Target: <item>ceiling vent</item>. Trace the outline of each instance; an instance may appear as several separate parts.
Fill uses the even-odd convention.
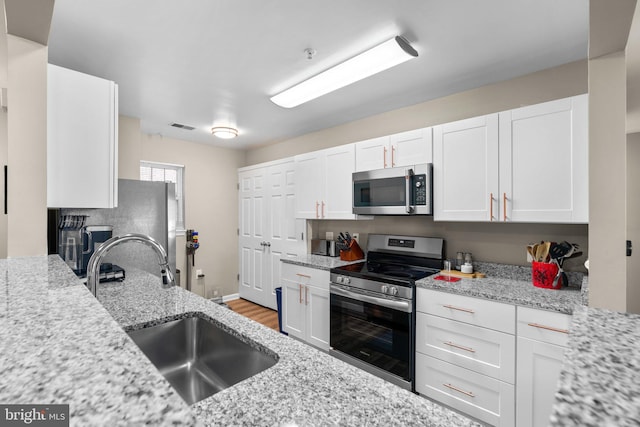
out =
[[[178,123],[172,123],[170,126],[181,129],[188,130],[194,130],[195,128],[195,127]]]

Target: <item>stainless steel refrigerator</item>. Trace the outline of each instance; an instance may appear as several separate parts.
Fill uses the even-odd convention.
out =
[[[86,215],[85,225],[113,225],[113,236],[131,233],[142,233],[150,236],[159,242],[167,252],[172,271],[176,272],[176,252],[175,241],[176,233],[177,203],[175,195],[175,184],[168,183],[118,179],[118,207],[109,209],[60,209],[59,216],[70,215]],[[159,276],[160,273],[157,256],[151,248],[134,242],[128,242],[115,247],[106,255],[104,262],[110,262],[123,268],[126,272],[128,268],[137,268]]]

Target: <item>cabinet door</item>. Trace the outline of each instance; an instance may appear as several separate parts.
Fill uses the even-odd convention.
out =
[[[445,221],[489,221],[497,219],[498,177],[498,114],[493,114],[434,127],[434,157],[433,161],[434,179],[434,220]]]
[[[432,155],[433,147],[432,128],[425,128],[401,133],[390,136],[391,156],[391,167],[397,167],[408,166],[425,163],[432,163],[433,156]]]
[[[268,273],[270,264],[268,258],[267,246],[263,245],[269,234],[267,186],[266,168],[239,172],[239,183],[240,187],[239,204],[240,221],[239,226],[239,247],[240,275],[239,294],[241,298],[260,303],[269,298],[265,296],[265,283],[269,277]]]
[[[265,306],[276,310],[276,303],[275,288],[280,286],[281,268],[281,257],[296,257],[297,245],[295,215],[295,165],[294,160],[267,167],[267,185],[268,211],[265,218],[269,223],[267,230],[265,251],[268,259],[268,271],[264,271],[263,275],[267,276],[265,287],[265,293],[262,301],[254,301]]]
[[[296,218],[311,219],[320,219],[322,196],[324,172],[324,154],[320,151],[300,155],[295,157],[295,173],[296,179],[295,190],[297,197],[295,198],[296,214]]]
[[[500,113],[500,192],[501,202],[507,201],[501,210],[500,221],[534,222],[588,223],[588,127],[587,94],[575,97],[557,100]]]
[[[47,111],[47,206],[51,208],[111,208],[117,206],[117,179],[118,175],[117,160],[118,131],[117,124],[118,114],[117,85],[110,81],[49,64],[48,69]]]
[[[306,333],[306,308],[304,304],[304,286],[298,282],[282,278],[283,298],[283,310],[282,314],[283,330],[290,335],[304,340]]]
[[[321,206],[321,218],[328,219],[352,219],[355,217],[353,213],[353,199],[352,176],[355,166],[355,144],[349,144],[325,150],[324,189],[324,196]]]
[[[526,338],[518,337],[517,342],[517,368],[516,391],[516,426],[521,427],[540,427],[548,425],[561,368],[565,348],[563,347]]]
[[[386,168],[391,166],[391,155],[389,152],[389,136],[384,136],[367,140],[356,143],[355,147],[356,164],[355,171],[366,171]]]
[[[330,326],[329,320],[330,312],[330,299],[328,290],[319,288],[314,286],[307,286],[305,290],[306,317],[307,337],[307,342],[323,350],[328,351],[330,336],[329,332]]]

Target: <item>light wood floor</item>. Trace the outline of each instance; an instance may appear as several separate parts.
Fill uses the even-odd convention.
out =
[[[235,300],[227,301],[226,303],[230,309],[244,316],[260,323],[274,330],[279,331],[277,311],[262,306],[243,299],[237,299]]]

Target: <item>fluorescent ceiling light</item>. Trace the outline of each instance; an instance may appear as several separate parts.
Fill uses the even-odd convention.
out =
[[[217,137],[223,139],[230,139],[234,138],[238,136],[238,130],[234,128],[228,127],[213,127],[211,130],[212,134]]]
[[[363,79],[397,65],[418,56],[416,51],[403,37],[397,36],[311,78],[272,97],[271,101],[284,108],[291,108]]]

